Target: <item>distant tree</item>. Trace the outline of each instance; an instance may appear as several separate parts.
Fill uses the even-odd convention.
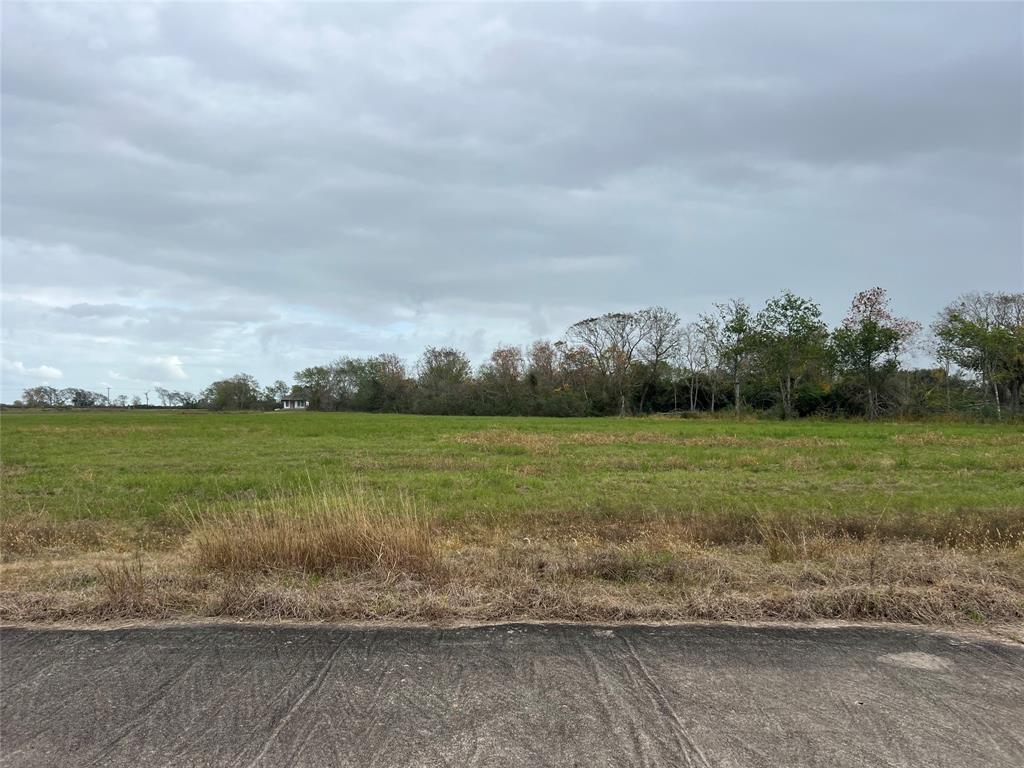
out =
[[[289,395],[291,388],[287,383],[282,380],[278,379],[264,389],[261,400],[262,399],[266,408],[271,409],[277,406],[281,401]]]
[[[872,420],[880,413],[880,393],[885,385],[899,369],[900,357],[920,328],[919,324],[896,316],[891,312],[886,292],[880,286],[857,293],[842,324],[832,332],[831,349],[838,372],[854,382],[863,394],[866,414]]]
[[[803,380],[814,373],[824,362],[828,331],[821,319],[821,310],[815,302],[798,296],[786,290],[780,296],[770,299],[755,319],[758,358],[765,375],[777,383],[783,417],[795,416],[794,394],[797,387]]]
[[[275,400],[280,400],[286,397],[290,391],[290,386],[284,381],[280,379],[277,379],[266,388],[267,393]]]
[[[531,391],[540,395],[550,395],[559,383],[559,352],[557,347],[548,341],[544,340],[537,340],[531,345],[526,355],[527,383]]]
[[[201,396],[186,391],[184,392],[178,392],[174,393],[176,397],[178,405],[183,408],[190,409],[198,408],[202,406]]]
[[[749,368],[749,362],[755,347],[755,338],[754,317],[748,305],[741,299],[732,299],[725,303],[715,305],[716,317],[705,322],[714,323],[718,326],[717,341],[717,358],[725,369],[732,385],[734,409],[736,414],[740,413],[742,405],[741,389]]]
[[[61,400],[65,403],[77,408],[82,408],[95,407],[102,403],[105,399],[103,395],[83,389],[77,388],[67,388],[61,391]]]
[[[701,352],[700,361],[702,365],[702,372],[710,393],[710,400],[709,404],[711,412],[715,413],[720,377],[720,366],[727,351],[725,347],[724,329],[719,317],[713,314],[700,314],[695,324],[695,332]]]
[[[641,346],[648,341],[651,329],[651,315],[647,312],[615,312],[579,321],[569,328],[566,335],[570,343],[586,351],[590,356],[596,370],[600,373],[606,402],[612,400],[620,415],[626,415],[628,402],[632,401],[632,394],[638,379],[635,363],[638,359]]]
[[[317,410],[348,410],[359,407],[359,389],[367,374],[367,361],[359,358],[343,357],[325,365],[315,366],[300,371],[295,374],[295,380],[310,402],[310,407]]]
[[[459,385],[468,380],[470,372],[470,363],[465,354],[459,350],[451,347],[428,347],[422,355],[417,365],[418,382],[421,386],[439,388],[448,385]]]
[[[298,387],[303,391],[309,402],[309,407],[315,410],[335,410],[340,399],[336,372],[332,366],[328,365],[307,367],[295,373],[294,377]]]
[[[560,355],[558,359],[560,387],[575,393],[582,398],[581,414],[593,415],[608,413],[599,406],[607,404],[597,402],[597,393],[605,388],[605,375],[598,367],[594,356],[588,349],[580,345],[572,345],[565,341],[559,341],[554,345]]]
[[[370,410],[381,412],[397,412],[408,408],[410,394],[412,387],[405,365],[401,358],[394,354],[381,354],[366,360],[364,368],[364,376],[360,384],[359,391],[361,401],[365,403]]]
[[[488,361],[480,367],[479,381],[482,393],[487,402],[487,411],[500,414],[513,414],[521,412],[524,393],[525,359],[520,348],[512,346],[502,346],[493,351]]]
[[[200,406],[200,399],[195,395],[189,392],[184,392],[169,390],[157,387],[156,392],[163,406],[168,407],[195,408]]]
[[[22,399],[27,407],[60,407],[64,405],[66,401],[64,392],[53,387],[45,385],[24,389]]]
[[[452,347],[427,347],[417,364],[417,395],[418,409],[427,413],[457,413],[466,411],[465,395],[471,369],[470,362],[464,353]]]
[[[213,410],[249,410],[257,407],[260,402],[261,392],[258,382],[255,378],[247,374],[241,373],[220,381],[212,382],[203,393],[203,400],[207,403],[207,407]]]
[[[1001,414],[1004,399],[1015,413],[1020,406],[1021,392],[1024,382],[1024,293],[969,293],[962,296],[942,310],[931,328],[938,340],[938,350],[941,357],[976,375],[986,390],[992,394],[997,414]]]
[[[993,400],[996,413],[1020,409],[1024,375],[1024,293],[966,294],[945,308],[933,325],[934,345],[930,350],[940,365],[931,369],[901,370],[899,365],[919,326],[892,313],[885,292],[877,288],[857,294],[841,326],[829,333],[816,303],[787,291],[771,299],[756,315],[741,299],[733,299],[687,324],[663,306],[599,315],[574,323],[559,342],[537,341],[525,349],[501,345],[474,372],[466,355],[453,347],[428,347],[411,374],[398,356],[344,357],[297,371],[293,387],[279,380],[264,388],[245,373],[214,382],[198,395],[155,387],[156,402],[169,407],[205,407],[230,410],[274,407],[286,394],[307,398],[316,409],[463,414],[609,415],[679,409],[684,387],[688,390],[688,409],[717,408],[731,397],[733,409],[779,409],[784,417],[820,412],[922,414],[944,409],[986,408]],[[108,402],[100,394],[73,387],[60,390],[44,386],[24,390],[25,405],[87,407]],[[127,404],[123,394],[112,402]]]
[[[638,359],[644,370],[639,401],[639,412],[644,411],[646,397],[649,391],[654,388],[669,362],[679,349],[681,341],[681,322],[679,316],[663,307],[658,306],[643,310],[639,313],[642,317],[642,325],[645,329],[644,337],[638,349]]]
[[[697,323],[690,322],[682,326],[677,358],[677,365],[687,383],[689,394],[689,410],[694,413],[697,409],[699,390],[700,373],[707,367],[707,352]]]

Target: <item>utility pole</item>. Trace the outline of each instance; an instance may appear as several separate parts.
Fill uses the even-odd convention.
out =
[[[110,388],[109,386],[105,389],[107,389],[107,393],[106,404],[109,408],[111,404],[110,399]]]
[[[144,394],[145,394],[146,403],[147,407],[149,405],[148,392],[147,390]]]

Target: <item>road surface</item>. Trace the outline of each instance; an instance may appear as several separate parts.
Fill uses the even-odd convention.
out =
[[[1024,648],[1006,643],[907,629],[710,626],[612,627],[510,625],[459,629],[212,626],[76,630],[5,628],[0,632],[0,766],[779,766],[952,766],[1024,766]]]

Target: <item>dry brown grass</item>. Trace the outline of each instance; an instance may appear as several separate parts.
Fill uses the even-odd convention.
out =
[[[814,620],[890,621],[944,625],[1020,624],[1024,619],[1024,550],[999,548],[965,551],[917,543],[883,546],[878,543],[820,538],[802,541],[788,558],[775,559],[767,546],[709,547],[684,542],[666,532],[650,532],[643,538],[620,543],[603,536],[569,539],[536,536],[534,531],[451,532],[438,540],[440,566],[429,574],[370,569],[324,576],[292,570],[229,572],[198,567],[184,552],[134,558],[87,554],[55,564],[25,560],[6,565],[0,599],[0,618],[10,621],[79,621],[211,617],[259,620],[460,622],[518,620],[580,621],[683,620],[789,621]]]
[[[191,542],[197,564],[201,567],[234,574],[291,570],[322,575],[370,570],[389,572],[428,573],[436,567],[437,555],[428,520],[417,512],[408,498],[401,496],[391,500],[367,492],[327,491],[298,497],[277,496],[255,502],[243,509],[207,517],[194,516]]]
[[[869,510],[837,514],[828,508],[788,512],[736,510],[724,507],[669,510],[649,510],[641,506],[634,510],[606,513],[590,511],[564,512],[555,520],[545,509],[519,512],[518,521],[554,538],[578,536],[582,531],[617,539],[642,538],[649,529],[667,530],[680,540],[699,545],[726,546],[761,544],[777,547],[812,538],[900,543],[914,541],[951,547],[995,547],[1018,548],[1024,545],[1024,516],[1016,509],[964,509],[955,514],[924,515],[912,510]],[[489,519],[490,524],[501,526],[501,522]]]
[[[532,432],[513,429],[488,429],[457,435],[452,439],[458,444],[488,447],[510,447],[519,448],[533,454],[557,454],[561,447],[581,446],[594,447],[640,445],[674,445],[685,447],[726,448],[749,448],[759,446],[748,439],[730,435],[689,436],[653,431],[613,432],[577,432],[564,434]],[[762,438],[759,442],[762,447],[769,449],[780,447],[801,448],[835,447],[844,444],[841,440],[811,436],[792,438]]]
[[[951,435],[936,431],[895,434],[889,438],[891,442],[902,445],[915,446],[935,445],[964,447],[984,445],[1002,446],[1009,445],[1024,446],[1024,431],[1016,434],[995,434],[979,436]]]
[[[31,516],[5,517],[0,520],[0,550],[3,560],[9,560],[18,556],[33,555],[47,549],[70,548],[80,549],[97,548],[105,539],[103,527],[95,522],[86,520],[62,522],[40,514]]]
[[[0,517],[0,563],[22,558],[43,557],[52,558],[85,551],[107,551],[130,552],[140,549],[159,550],[175,546],[180,542],[180,532],[163,526],[130,524],[125,522],[91,518],[59,520],[42,513]]]
[[[490,429],[456,436],[453,441],[459,444],[492,447],[507,447],[520,448],[528,452],[538,454],[548,454],[558,452],[558,440],[556,435],[544,433],[525,432],[519,430],[497,429]]]
[[[771,515],[741,516],[730,514],[551,517],[544,515],[503,522],[481,517],[439,524],[416,510],[408,499],[360,491],[330,491],[316,495],[274,495],[264,500],[238,499],[230,510],[193,515],[174,543],[124,554],[130,540],[100,529],[71,541],[65,524],[25,518],[8,526],[7,537],[32,552],[0,563],[0,621],[84,621],[216,617],[262,620],[457,622],[461,621],[862,620],[954,625],[1018,624],[1024,621],[1024,541],[980,530],[968,540],[965,521],[950,520],[906,538],[906,521]],[[943,535],[955,531],[957,538],[944,542]]]
[[[764,437],[753,443],[750,439],[725,434],[721,435],[691,436],[659,432],[637,432],[579,432],[568,435],[565,440],[566,444],[592,446],[663,444],[690,447],[715,448],[756,448],[760,447],[771,449],[779,447],[806,448],[835,447],[843,445],[843,441],[815,436],[787,438]]]
[[[148,593],[146,578],[141,555],[137,555],[134,559],[126,561],[122,560],[109,564],[98,564],[96,568],[99,582],[103,589],[105,614],[118,616],[130,616],[147,613],[153,609],[153,602]]]

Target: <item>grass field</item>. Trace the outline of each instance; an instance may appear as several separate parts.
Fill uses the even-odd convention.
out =
[[[866,618],[953,623],[1021,620],[1024,613],[1024,431],[1019,426],[659,419],[532,419],[300,413],[213,414],[202,412],[146,411],[2,414],[3,616],[9,619],[91,619],[112,616],[229,615],[323,619],[694,618]],[[316,568],[303,552],[310,537],[317,538]],[[274,556],[277,539],[287,539],[289,557]]]

